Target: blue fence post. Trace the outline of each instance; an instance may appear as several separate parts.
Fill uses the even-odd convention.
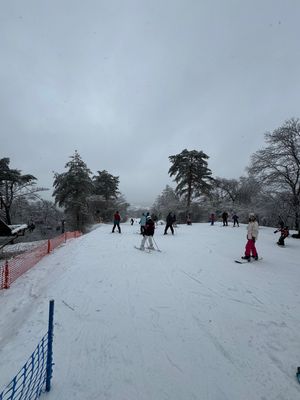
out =
[[[52,349],[53,339],[53,334],[54,326],[53,328],[54,310],[54,300],[50,300],[49,305],[49,313],[48,334],[48,343],[47,356],[46,377],[46,392],[49,392],[51,388],[51,384],[53,360],[53,353]]]

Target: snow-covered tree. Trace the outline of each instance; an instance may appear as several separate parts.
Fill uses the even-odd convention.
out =
[[[74,155],[69,158],[71,159],[65,166],[69,171],[60,174],[56,173],[54,175],[54,184],[53,182],[54,190],[53,195],[55,198],[55,204],[57,204],[61,207],[64,207],[66,215],[69,217],[71,226],[76,229],[82,229],[88,220],[88,197],[93,193],[94,187],[90,177],[91,173],[86,164],[81,158],[78,152],[76,150]]]
[[[177,216],[182,212],[183,206],[182,202],[181,202],[179,197],[175,192],[173,188],[172,188],[168,185],[167,184],[165,188],[163,191],[156,199],[156,200],[151,208],[151,213],[156,215],[159,219],[166,218],[169,212],[174,212]]]
[[[198,198],[204,194],[208,194],[211,189],[213,180],[211,171],[208,167],[207,161],[209,157],[204,152],[195,150],[189,151],[185,148],[180,154],[169,156],[169,159],[172,164],[168,172],[171,177],[174,176],[174,181],[178,184],[175,190],[178,195],[185,199],[186,203],[187,213],[191,210],[190,209],[192,199]]]
[[[277,194],[287,191],[290,195],[287,199],[292,207],[294,215],[294,222],[295,228],[299,230],[300,200],[300,120],[292,118],[286,121],[283,125],[271,132],[265,134],[266,147],[254,153],[251,159],[251,164],[249,168],[249,173],[253,174],[260,183],[267,187],[272,193]]]
[[[21,171],[17,169],[11,169],[9,166],[10,162],[10,158],[2,158],[0,161],[0,207],[4,212],[5,219],[7,224],[12,224],[11,215],[11,208],[14,202],[21,198],[33,196],[38,192],[45,190],[47,190],[43,188],[39,188],[35,186],[36,182],[35,183],[36,179],[33,175],[29,174],[22,175]]]
[[[103,196],[105,200],[116,199],[120,193],[118,190],[119,182],[119,177],[115,176],[112,175],[105,170],[101,171],[97,171],[98,175],[93,176],[94,192],[94,194]]]

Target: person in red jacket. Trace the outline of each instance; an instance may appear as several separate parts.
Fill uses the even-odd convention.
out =
[[[116,213],[114,215],[114,223],[112,231],[113,234],[116,227],[118,228],[118,232],[121,233],[120,222],[121,218],[119,212],[120,211],[116,211]]]
[[[282,227],[284,228],[280,228],[273,232],[275,233],[280,232],[281,235],[277,243],[280,246],[285,246],[284,239],[288,237],[289,235],[289,230],[287,226]]]
[[[150,215],[148,215],[146,220],[146,224],[144,229],[143,236],[140,247],[140,250],[144,250],[146,241],[148,239],[150,249],[154,249],[152,237],[153,237],[155,229],[155,224]]]

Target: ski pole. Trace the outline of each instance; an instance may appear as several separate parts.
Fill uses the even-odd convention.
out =
[[[153,236],[152,239],[158,251],[161,251],[158,246]]]

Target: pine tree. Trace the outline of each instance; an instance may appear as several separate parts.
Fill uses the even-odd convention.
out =
[[[195,150],[189,151],[185,149],[179,154],[168,157],[172,165],[169,170],[169,176],[175,176],[174,180],[177,184],[175,192],[186,200],[187,213],[189,213],[192,199],[199,197],[203,194],[208,194],[211,188],[211,184],[213,180],[211,171],[208,167],[207,159],[209,158],[204,152]]]
[[[83,228],[87,220],[88,214],[87,200],[93,191],[93,184],[90,177],[91,173],[84,161],[83,161],[76,149],[75,154],[69,158],[72,158],[64,167],[69,169],[67,172],[59,174],[55,172],[53,185],[55,189],[53,195],[55,198],[55,204],[65,208],[65,214],[69,217],[72,228],[81,229]]]
[[[114,176],[110,174],[105,170],[101,171],[97,171],[98,175],[93,176],[94,192],[94,194],[103,196],[106,201],[110,200],[111,199],[116,199],[120,193],[118,190],[119,182],[119,177]]]

